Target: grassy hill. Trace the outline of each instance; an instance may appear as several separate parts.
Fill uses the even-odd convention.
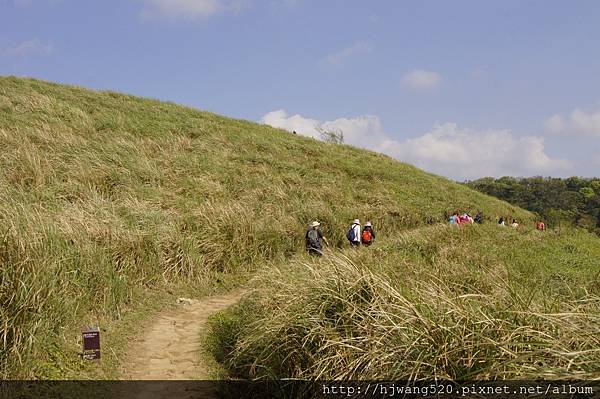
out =
[[[293,262],[312,263],[303,252],[304,229],[311,220],[319,219],[333,248],[328,248],[332,260],[345,244],[345,228],[353,217],[373,220],[382,244],[350,262],[364,274],[369,269],[392,284],[412,278],[417,289],[420,285],[417,273],[420,265],[435,265],[464,244],[472,248],[455,274],[448,265],[447,272],[457,279],[467,270],[479,270],[462,284],[470,288],[487,269],[493,276],[496,261],[513,259],[511,245],[490,228],[484,245],[496,247],[497,258],[485,258],[476,237],[436,226],[455,210],[483,211],[490,220],[499,216],[514,217],[529,225],[533,222],[528,212],[379,154],[347,146],[331,145],[246,121],[235,120],[177,105],[109,92],[99,92],[27,79],[0,77],[0,377],[44,377],[61,378],[114,377],[110,370],[101,372],[77,359],[79,326],[99,323],[105,330],[103,365],[115,365],[127,343],[123,336],[131,332],[138,315],[176,294],[201,295],[240,283],[259,270],[265,276]],[[558,272],[557,284],[562,284],[562,273],[588,279],[583,284],[590,294],[599,294],[590,273],[576,274],[583,263],[588,271],[598,243],[585,236],[574,243]],[[532,255],[525,267],[543,276],[547,258],[538,257],[544,241],[531,239],[521,245]],[[317,283],[303,267],[288,276],[302,284]],[[222,337],[232,347],[241,345],[242,335]],[[405,242],[410,230],[426,226],[423,233]],[[242,370],[243,365],[227,355],[232,370]],[[414,274],[406,273],[392,265],[409,265]],[[255,320],[276,315],[244,313]],[[302,303],[309,303],[318,297],[305,296]],[[239,348],[240,356],[256,356]],[[455,247],[444,246],[448,236]],[[579,289],[572,299],[584,298]]]

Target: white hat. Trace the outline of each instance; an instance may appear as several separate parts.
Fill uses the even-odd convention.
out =
[[[311,227],[316,227],[320,226],[320,223],[318,221],[314,221],[311,223]]]
[[[354,219],[353,223],[356,224],[360,224],[360,223],[359,219]]]
[[[365,227],[369,227],[372,226],[371,223],[372,222],[366,222],[365,225]]]

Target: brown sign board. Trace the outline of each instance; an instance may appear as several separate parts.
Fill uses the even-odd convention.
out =
[[[99,327],[82,327],[83,345],[83,349],[82,358],[89,360],[95,360],[100,359],[100,331]]]

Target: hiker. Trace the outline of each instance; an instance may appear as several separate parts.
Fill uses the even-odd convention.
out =
[[[503,217],[500,217],[499,222],[498,220],[498,225],[503,226],[505,226],[505,222]]]
[[[363,245],[367,246],[371,245],[374,241],[376,237],[375,233],[372,227],[371,221],[367,221],[365,225],[361,234],[361,241]]]
[[[327,243],[327,241],[323,235],[321,229],[319,228],[320,224],[317,220],[311,223],[311,224],[305,235],[306,243],[306,248],[309,254],[317,256],[322,256],[322,246],[323,242]]]
[[[536,224],[536,229],[540,231],[545,231],[546,229],[545,223],[542,221],[538,221]]]
[[[360,244],[361,231],[361,227],[359,219],[355,219],[349,229],[347,233],[347,238],[349,241],[351,246],[354,247],[358,247]]]
[[[519,225],[516,220],[517,219],[513,219],[512,224],[511,222],[511,227],[514,228],[518,228],[519,226]]]
[[[481,210],[480,212],[479,210],[474,219],[474,222],[478,224],[482,224],[483,222],[483,218]]]
[[[474,223],[474,221],[472,217],[468,213],[464,213],[460,218],[461,225],[463,223]]]
[[[449,221],[450,225],[459,225],[460,223],[460,219],[458,216],[457,212],[455,212],[449,217]]]

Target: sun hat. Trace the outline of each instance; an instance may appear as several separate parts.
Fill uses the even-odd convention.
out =
[[[314,221],[311,223],[311,227],[316,227],[320,226],[320,223],[318,221]]]
[[[360,224],[360,223],[359,219],[356,219],[352,222],[355,224]]]
[[[365,227],[371,227],[371,225],[372,227],[371,222],[366,222],[365,225]]]

